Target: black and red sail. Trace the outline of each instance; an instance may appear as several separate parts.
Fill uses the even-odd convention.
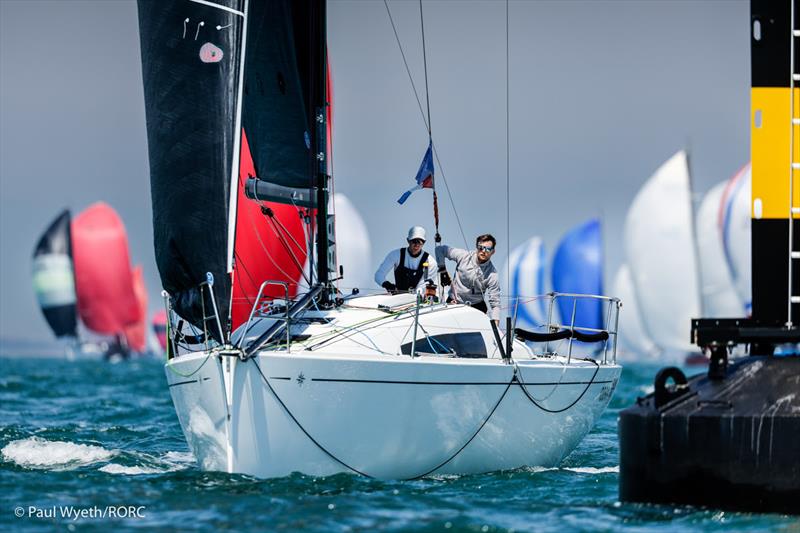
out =
[[[183,318],[222,340],[246,318],[260,285],[267,279],[289,282],[293,295],[303,275],[310,230],[301,215],[311,204],[314,173],[312,148],[313,102],[311,77],[317,75],[311,65],[316,36],[307,20],[322,0],[233,0],[158,2],[142,0],[138,3],[149,151],[156,259],[164,288],[171,294],[173,309]],[[265,202],[256,203],[246,199],[243,193],[244,182],[253,176],[278,191]],[[207,291],[204,298],[201,284],[212,279],[221,332],[216,325]]]

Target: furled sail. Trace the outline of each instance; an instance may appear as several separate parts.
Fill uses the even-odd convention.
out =
[[[140,306],[133,284],[133,274],[129,254],[127,237],[123,223],[115,211],[105,203],[100,202],[92,205],[76,216],[72,223],[72,235],[75,278],[79,316],[84,325],[93,332],[105,335],[124,335],[126,327],[138,321],[141,313]]]
[[[156,259],[164,288],[170,293],[175,312],[220,340],[245,319],[260,284],[268,279],[282,280],[296,287],[308,250],[309,231],[299,209],[314,206],[313,104],[320,97],[314,93],[313,67],[319,31],[313,31],[308,21],[318,2],[307,0],[276,0],[265,2],[238,0],[159,2],[140,0],[138,4],[148,136]],[[207,293],[201,292],[201,283],[212,281],[220,327],[220,333]],[[262,206],[245,202],[245,188],[253,186],[247,196],[266,203]],[[286,204],[279,208],[268,202]]]
[[[34,291],[45,318],[56,337],[70,336],[76,338],[77,326],[76,298],[70,226],[70,213],[65,209],[49,226],[40,239],[34,251],[32,273]]]
[[[547,311],[543,295],[545,291],[545,252],[543,243],[540,237],[532,237],[512,251],[509,258],[509,267],[502,270],[501,274],[504,278],[508,270],[510,276],[509,285],[509,314],[516,317],[516,327],[531,330],[535,330],[547,324]]]
[[[684,353],[695,350],[690,341],[690,319],[700,316],[701,308],[688,161],[686,152],[680,151],[659,167],[640,190],[629,208],[624,227],[625,256],[632,276],[633,284],[646,329],[660,348],[674,352]]]
[[[723,248],[721,221],[720,216],[722,209],[722,199],[727,183],[721,182],[708,191],[702,201],[697,214],[697,246],[700,263],[701,287],[704,311],[704,315],[710,317],[740,317],[744,312],[744,306],[735,289],[732,277]]]
[[[554,292],[565,293],[603,295],[603,256],[600,220],[593,219],[568,232],[561,241],[554,256],[551,272]],[[562,324],[571,324],[574,311],[574,326],[598,329],[604,329],[603,302],[598,299],[576,299],[562,296],[557,302]]]

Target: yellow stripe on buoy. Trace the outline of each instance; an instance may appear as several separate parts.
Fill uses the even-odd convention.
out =
[[[752,191],[751,214],[752,218],[789,219],[790,128],[794,128],[794,157],[790,160],[800,162],[800,124],[792,124],[790,94],[791,89],[787,87],[752,87],[751,92],[751,127]],[[800,169],[795,169],[793,194],[795,206],[800,206]],[[800,117],[800,89],[794,88],[794,115]],[[759,213],[752,207],[759,204]]]

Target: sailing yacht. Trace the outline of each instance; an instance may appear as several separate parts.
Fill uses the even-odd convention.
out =
[[[331,183],[329,159],[330,115],[326,44],[325,2],[308,0],[143,2],[138,2],[157,262],[165,291],[170,324],[166,373],[172,398],[187,442],[202,468],[270,477],[299,472],[316,476],[347,472],[378,478],[409,479],[434,474],[462,474],[559,463],[591,429],[609,402],[622,372],[615,359],[618,299],[595,295],[551,294],[547,305],[558,306],[560,299],[600,301],[610,319],[597,329],[550,321],[544,333],[515,330],[509,319],[503,332],[482,313],[468,306],[444,303],[427,294],[363,295],[336,290],[344,272],[337,263],[336,221],[329,213]],[[584,358],[573,347],[573,340],[599,345],[596,358]],[[535,353],[523,339],[546,341],[546,350]],[[242,239],[242,225],[257,238]]]
[[[711,317],[728,317],[748,314],[750,306],[750,222],[749,218],[750,164],[746,165],[731,178],[716,185],[704,196],[695,218],[693,214],[688,159],[684,151],[674,155],[651,176],[634,199],[625,222],[626,262],[616,275],[614,293],[625,302],[625,325],[620,334],[620,346],[649,359],[675,359],[690,353],[686,360],[706,364],[708,360],[689,344],[689,324],[691,319],[704,313]]]
[[[56,337],[66,341],[67,355],[104,355],[108,358],[127,357],[132,352],[143,354],[146,349],[146,325],[147,295],[141,265],[131,266],[128,242],[123,222],[112,207],[101,201],[86,208],[73,219],[69,210],[64,210],[41,235],[33,254],[32,279],[34,291],[45,318]]]

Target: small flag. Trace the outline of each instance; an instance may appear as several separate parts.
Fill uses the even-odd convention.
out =
[[[423,158],[419,169],[415,179],[418,185],[407,191],[398,199],[398,203],[402,205],[414,191],[425,188],[433,188],[434,166],[432,156],[432,146],[430,142],[428,148]]]

